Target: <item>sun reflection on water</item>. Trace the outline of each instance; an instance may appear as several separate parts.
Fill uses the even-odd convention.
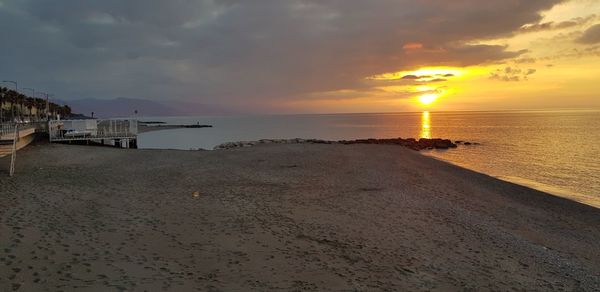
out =
[[[430,115],[429,111],[424,111],[422,114],[422,124],[420,136],[422,138],[426,138],[430,139],[432,138],[431,129],[431,124]]]

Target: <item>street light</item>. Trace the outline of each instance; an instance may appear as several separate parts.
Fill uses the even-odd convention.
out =
[[[14,84],[15,88],[15,91],[19,92],[18,91],[18,83],[15,81],[5,80],[1,81],[5,83],[10,83]]]
[[[21,88],[24,90],[31,90],[32,92],[32,97],[35,97],[35,89],[33,88]]]

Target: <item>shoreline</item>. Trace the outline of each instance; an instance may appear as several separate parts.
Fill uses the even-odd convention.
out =
[[[6,240],[0,241],[0,290],[83,289],[94,291],[116,290],[259,290],[263,291],[296,290],[322,291],[375,290],[571,290],[592,291],[600,287],[600,246],[600,209],[514,184],[400,147],[389,145],[370,145],[270,144],[219,151],[134,150],[43,143],[20,151],[15,177],[0,176],[0,235]],[[0,159],[0,167],[4,168],[6,160]]]
[[[454,162],[424,153],[420,153],[424,156],[439,161],[474,172],[489,176],[496,179],[509,183],[532,189],[552,196],[570,200],[579,203],[600,209],[600,199],[592,196],[560,188],[555,186],[549,185],[529,179],[515,176],[496,175],[475,169],[469,167],[469,166]]]
[[[540,182],[535,181],[524,178],[511,176],[501,176],[489,175],[497,179],[529,188],[545,193],[549,195],[558,197],[566,199],[596,208],[600,209],[600,199],[584,194],[579,193],[572,191],[559,188],[551,185],[547,185]]]
[[[575,192],[521,177],[496,175],[471,168],[469,166],[457,163],[441,158],[426,154],[426,151],[437,150],[451,150],[455,149],[459,146],[473,147],[482,145],[480,143],[461,140],[453,141],[449,139],[439,138],[422,138],[418,139],[412,138],[376,138],[349,140],[330,140],[312,139],[294,138],[292,139],[265,139],[249,141],[239,141],[222,143],[214,146],[212,150],[202,149],[197,150],[211,151],[228,150],[237,148],[252,147],[268,144],[332,144],[347,145],[360,144],[383,145],[394,145],[403,147],[417,151],[424,151],[423,156],[429,157],[452,165],[489,176],[503,181],[526,187],[558,197],[567,199],[594,207],[600,209],[600,199],[592,196]]]

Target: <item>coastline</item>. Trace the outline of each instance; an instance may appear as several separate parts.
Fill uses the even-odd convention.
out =
[[[471,168],[467,165],[465,165],[424,153],[420,153],[424,156],[456,166],[465,169],[495,178],[502,181],[533,189],[534,190],[545,193],[549,195],[566,199],[600,209],[600,198],[592,197],[592,196],[564,189],[525,178],[513,176],[497,175]]]
[[[491,176],[501,180],[530,188],[546,193],[550,195],[559,197],[571,200],[580,203],[594,207],[600,209],[600,199],[587,195],[575,192],[569,190],[565,190],[554,186],[548,185],[538,182],[519,177],[507,176]]]
[[[292,138],[294,139],[264,139],[252,141],[239,141],[222,143],[215,146],[212,151],[226,150],[238,148],[251,147],[267,144],[329,144],[348,145],[359,144],[382,145],[393,145],[406,148],[420,152],[424,156],[475,172],[490,176],[503,181],[527,187],[550,195],[568,199],[577,202],[591,206],[596,208],[600,208],[600,199],[592,196],[563,189],[525,178],[513,176],[499,175],[478,170],[473,168],[468,165],[462,164],[429,154],[430,151],[435,151],[440,150],[445,151],[462,146],[477,146],[481,143],[466,141],[452,141],[448,139],[438,138],[431,139],[423,138],[418,139],[410,138],[406,139],[398,138],[378,138],[347,140],[332,140],[310,139]]]
[[[157,289],[178,291],[195,289],[216,290],[432,290],[477,289],[577,290],[592,291],[600,286],[600,248],[596,242],[600,235],[600,210],[595,208],[491,177],[398,146],[374,145],[271,144],[220,151],[130,150],[96,147],[43,144],[20,150],[15,178],[0,177],[0,227],[2,258],[0,277],[4,290],[17,285],[23,290],[48,289]],[[0,165],[3,170],[7,160],[0,158]]]

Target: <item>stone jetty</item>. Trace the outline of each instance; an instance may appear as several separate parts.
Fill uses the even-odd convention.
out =
[[[229,142],[223,143],[214,147],[214,150],[231,149],[245,147],[250,147],[261,144],[333,144],[342,144],[346,145],[355,144],[373,144],[396,145],[406,147],[416,151],[428,149],[445,149],[456,148],[457,144],[448,139],[434,138],[430,139],[424,138],[419,139],[409,138],[368,139],[346,140],[340,140],[336,141],[315,139],[305,139],[296,138],[292,139],[265,139],[254,141],[247,141]],[[462,144],[467,145],[472,143],[461,141]]]

